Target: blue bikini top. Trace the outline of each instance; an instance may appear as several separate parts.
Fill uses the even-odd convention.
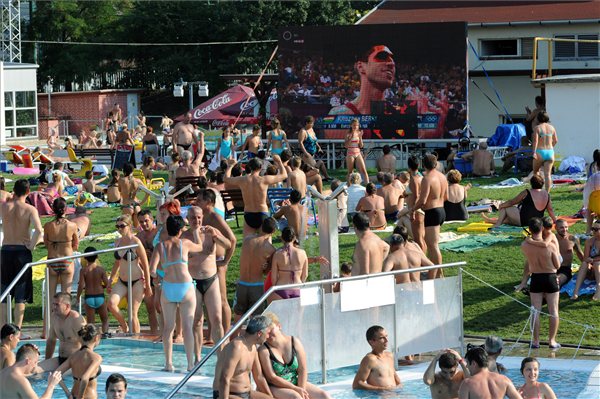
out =
[[[184,260],[183,258],[182,249],[182,240],[179,240],[180,251],[180,258],[174,261],[166,262],[162,263],[163,270],[170,266],[178,264],[188,264],[188,260]],[[164,260],[168,259],[167,256],[166,249],[164,245],[164,243],[162,243],[163,252]]]

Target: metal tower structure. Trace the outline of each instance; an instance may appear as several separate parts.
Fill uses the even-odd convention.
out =
[[[21,63],[21,38],[20,5],[20,0],[0,0],[0,41],[0,60],[7,62]]]

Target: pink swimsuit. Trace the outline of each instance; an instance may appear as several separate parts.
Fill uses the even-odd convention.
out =
[[[360,155],[360,150],[359,146],[360,140],[358,137],[353,137],[348,144],[347,153],[348,156],[356,156]]]

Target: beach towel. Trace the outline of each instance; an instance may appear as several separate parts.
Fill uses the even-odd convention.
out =
[[[514,187],[515,187],[523,185],[525,184],[518,179],[516,178],[510,178],[497,183],[492,185],[488,185],[480,186],[480,188],[485,189],[498,189]]]
[[[439,239],[439,243],[445,242],[449,242],[470,236],[467,234],[457,234],[453,232],[441,232],[440,235]]]
[[[582,218],[578,218],[573,216],[563,215],[561,216],[557,216],[557,220],[560,219],[564,220],[567,222],[568,226],[571,226],[576,223],[584,219]],[[552,227],[555,228],[555,227],[556,226]]]
[[[497,243],[510,241],[514,239],[509,236],[493,234],[482,234],[480,235],[474,235],[458,239],[453,241],[441,243],[439,244],[440,249],[454,252],[463,253],[469,252],[483,248],[488,247]]]
[[[596,290],[596,282],[592,280],[586,280],[582,284],[579,290],[579,295],[591,295],[595,294]],[[566,293],[570,296],[572,296],[575,288],[577,276],[576,275],[560,289],[560,293]]]

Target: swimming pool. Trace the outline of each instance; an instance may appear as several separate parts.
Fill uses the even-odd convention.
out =
[[[185,354],[181,345],[174,345],[174,364],[178,372],[172,373],[160,372],[165,362],[161,344],[127,339],[102,340],[96,351],[103,357],[102,373],[98,383],[99,390],[103,391],[106,379],[111,373],[118,372],[126,376],[129,383],[129,398],[157,399],[162,398],[181,380],[186,365]],[[598,361],[584,360],[541,359],[541,381],[549,383],[560,399],[597,399],[600,395],[600,365]],[[428,364],[422,363],[413,366],[402,367],[399,372],[404,387],[396,392],[378,393],[351,390],[351,385],[357,366],[328,371],[328,383],[322,387],[337,399],[372,398],[430,398],[429,388],[422,383],[422,375]],[[179,398],[212,398],[212,384],[215,360],[211,358],[198,374],[191,378],[177,396]],[[525,383],[519,371],[521,358],[513,357],[504,357],[499,360],[508,368],[507,375],[517,387]],[[46,389],[46,379],[32,381],[35,390],[39,395]],[[320,373],[311,373],[308,380],[317,385],[321,379]],[[58,387],[52,398],[64,398],[64,393]],[[43,356],[45,346],[45,341],[36,341],[39,347]],[[68,376],[64,378],[68,386],[72,386],[72,378]]]

